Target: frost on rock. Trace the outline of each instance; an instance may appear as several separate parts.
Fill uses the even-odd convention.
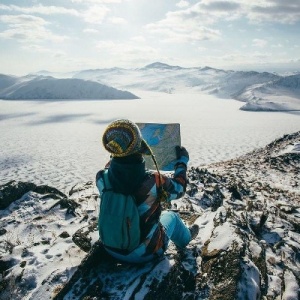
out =
[[[2,204],[18,186],[21,191],[18,197],[10,198],[10,204],[0,211],[1,222],[0,243],[0,299],[90,299],[250,299],[299,299],[300,275],[300,203],[299,153],[287,151],[291,146],[299,144],[300,132],[280,138],[262,149],[256,150],[240,158],[211,165],[206,168],[198,168],[192,167],[188,170],[189,182],[186,195],[181,199],[172,203],[172,209],[178,213],[187,224],[199,224],[199,234],[184,250],[178,250],[171,242],[164,257],[142,265],[132,265],[118,262],[110,257],[105,251],[98,240],[97,222],[98,214],[98,195],[92,182],[74,186],[67,195],[54,189],[28,184],[26,189],[20,189],[25,183],[14,182],[0,187]],[[9,185],[12,191],[7,193]]]

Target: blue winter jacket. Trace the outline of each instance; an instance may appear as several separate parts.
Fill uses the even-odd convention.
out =
[[[114,190],[114,191],[126,194],[132,194],[136,199],[140,216],[141,237],[140,246],[133,250],[134,253],[128,253],[114,249],[106,249],[110,254],[122,260],[128,260],[133,261],[136,259],[128,258],[134,256],[140,262],[149,260],[150,256],[163,253],[166,246],[166,238],[163,226],[159,223],[159,219],[161,212],[161,206],[157,199],[157,181],[158,179],[157,172],[146,170],[145,165],[145,160],[141,157],[128,157],[126,158],[113,158],[107,167],[109,180]],[[162,180],[163,188],[167,193],[167,201],[169,201],[180,198],[184,195],[187,183],[186,168],[186,164],[179,161],[175,165],[175,169],[172,178],[162,175]],[[99,173],[104,170],[100,170],[96,176],[96,184],[100,194],[100,202],[104,187],[103,180]]]

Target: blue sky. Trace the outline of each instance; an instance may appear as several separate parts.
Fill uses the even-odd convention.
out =
[[[73,0],[48,1],[1,0],[0,7],[0,73],[21,75],[42,70],[57,72],[65,72],[78,70],[115,67],[136,68],[157,61],[185,67],[200,67],[207,66],[226,69],[250,69],[264,71],[300,70],[300,0],[230,0],[226,1],[206,0],[199,1],[187,0]]]

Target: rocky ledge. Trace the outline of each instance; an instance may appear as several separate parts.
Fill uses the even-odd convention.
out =
[[[300,288],[300,132],[282,137],[265,147],[237,159],[208,166],[204,168],[189,168],[189,182],[186,195],[180,200],[173,203],[172,209],[178,212],[188,224],[196,223],[201,227],[198,236],[183,250],[179,250],[171,243],[164,258],[142,265],[131,265],[118,262],[109,257],[99,243],[96,225],[98,212],[97,193],[92,182],[76,186],[66,195],[53,188],[38,187],[30,183],[11,182],[0,187],[1,220],[0,239],[0,299],[27,299],[197,299],[299,299]]]

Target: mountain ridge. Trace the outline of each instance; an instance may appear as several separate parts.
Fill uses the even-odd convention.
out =
[[[196,92],[213,94],[220,98],[230,98],[247,103],[239,109],[245,110],[258,111],[287,111],[300,110],[300,93],[295,93],[291,94],[285,91],[280,99],[276,96],[276,92],[274,88],[274,95],[263,91],[257,96],[256,84],[269,84],[280,85],[280,79],[287,81],[290,80],[288,75],[279,75],[275,73],[251,71],[239,71],[216,69],[208,66],[200,67],[183,68],[179,66],[172,66],[160,62],[156,62],[139,69],[124,69],[119,73],[112,73],[104,72],[100,70],[91,74],[84,73],[84,71],[75,74],[74,77],[85,79],[90,79],[126,89],[137,89],[170,93],[182,92],[189,90]]]
[[[185,69],[185,68],[178,66],[173,66],[165,63],[159,62],[155,62],[150,64],[149,64],[141,68],[142,70],[145,69],[161,69],[178,70]]]
[[[134,69],[117,68],[119,67],[99,69],[89,69],[69,74],[74,79],[79,79],[98,83],[102,85],[113,87],[117,89],[129,91],[132,90],[142,90],[167,93],[184,93],[187,91],[198,93],[206,93],[213,94],[220,98],[233,99],[246,103],[240,109],[244,110],[259,111],[300,111],[299,74],[287,75],[279,75],[274,73],[251,71],[239,71],[216,69],[208,66],[184,68],[180,66],[173,66],[160,62],[156,62],[140,68]],[[72,94],[64,97],[69,99],[73,98],[77,99],[83,96],[79,90],[76,95]],[[9,99],[1,87],[1,76],[0,78],[0,98]],[[14,98],[25,99],[27,95],[19,95]],[[39,97],[44,98],[43,90],[39,90]],[[3,87],[8,84],[7,79],[2,81]],[[86,96],[87,99],[98,98],[95,96]],[[52,96],[54,98],[59,98],[60,94]],[[45,75],[51,75],[51,73],[44,71]],[[52,95],[48,88],[47,93]],[[88,89],[84,93],[89,94]],[[42,71],[37,75],[41,76]],[[27,76],[35,77],[32,74]],[[61,81],[66,78],[60,78]],[[109,99],[115,99],[113,96]]]

